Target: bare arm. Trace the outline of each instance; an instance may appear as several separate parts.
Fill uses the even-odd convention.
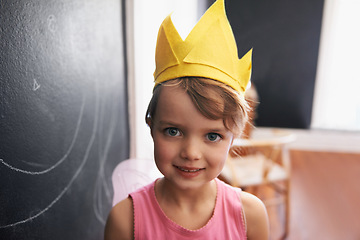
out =
[[[129,198],[123,200],[113,207],[109,215],[105,228],[105,235],[104,240],[131,240],[134,238],[133,233],[133,205],[132,200],[129,196]]]
[[[262,201],[253,195],[242,191],[242,199],[245,215],[247,226],[247,234],[248,240],[269,240],[269,225],[267,212],[265,207]]]

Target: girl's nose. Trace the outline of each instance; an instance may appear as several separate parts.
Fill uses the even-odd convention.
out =
[[[186,139],[183,144],[180,155],[181,155],[182,158],[188,160],[199,160],[201,157],[201,148],[200,144],[197,140],[193,139]]]

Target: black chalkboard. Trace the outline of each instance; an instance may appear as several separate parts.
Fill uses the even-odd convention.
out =
[[[257,126],[303,128],[308,128],[311,123],[312,106],[317,65],[322,20],[324,0],[279,0],[275,1],[263,0],[226,0],[225,3],[228,17],[232,27],[238,45],[240,58],[253,47],[253,69],[252,80],[257,89],[260,100],[257,111],[258,116],[255,120]]]
[[[107,215],[111,207],[113,192],[111,182],[111,173],[117,164],[129,156],[129,135],[123,29],[123,1],[109,0],[105,1],[95,0],[5,0],[0,3],[0,132],[0,239],[47,239],[77,239],[95,240],[103,239],[103,230]]]

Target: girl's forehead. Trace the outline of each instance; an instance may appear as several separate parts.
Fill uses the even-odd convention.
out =
[[[182,88],[178,86],[162,86],[162,87],[158,100],[158,107],[160,107],[164,105],[178,105],[180,106],[186,104],[193,104],[191,101],[190,96],[186,93],[185,89]]]
[[[167,86],[162,89],[159,97],[157,107],[157,115],[159,121],[166,121],[170,120],[173,122],[180,122],[184,119],[184,122],[190,123],[193,121],[198,121],[198,124],[205,123],[205,122],[212,125],[214,124],[218,126],[221,125],[221,129],[223,126],[223,122],[221,117],[219,117],[216,119],[211,119],[204,114],[194,102],[189,95],[183,88],[175,86]]]
[[[195,108],[203,115],[209,118],[214,119],[222,118],[225,105],[225,101],[219,93],[212,89],[204,88],[199,91],[195,89],[186,89],[180,85],[167,85],[162,87],[158,100],[158,107],[164,105],[171,107],[183,107],[188,108],[190,107]]]

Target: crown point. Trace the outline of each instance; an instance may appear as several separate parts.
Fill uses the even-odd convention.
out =
[[[159,30],[155,55],[156,69],[154,75],[154,76],[156,80],[157,76],[167,68],[173,66],[178,65],[180,62],[177,57],[175,52],[173,50],[171,39],[174,39],[173,34],[174,36],[173,31],[169,30],[166,29],[165,25],[162,25]],[[167,19],[171,21],[169,15]],[[164,21],[165,22],[166,18]],[[170,35],[169,37],[167,36]]]

